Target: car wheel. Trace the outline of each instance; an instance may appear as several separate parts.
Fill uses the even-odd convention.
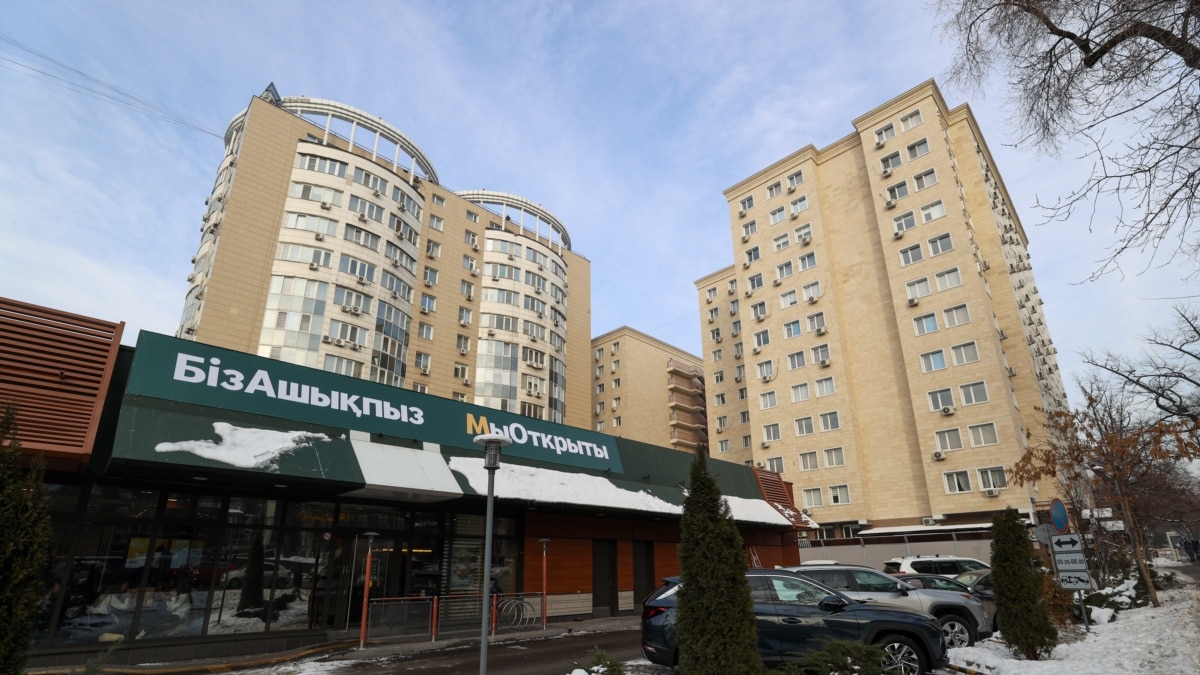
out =
[[[895,634],[890,634],[882,637],[875,643],[884,650],[885,655],[881,665],[884,672],[902,675],[922,675],[928,672],[929,666],[925,654],[912,639],[906,636]]]
[[[943,637],[947,648],[960,648],[973,645],[977,638],[977,631],[972,627],[971,623],[960,615],[953,613],[947,613],[938,617],[941,623]]]

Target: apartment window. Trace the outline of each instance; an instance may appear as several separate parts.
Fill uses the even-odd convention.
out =
[[[418,326],[417,335],[420,339],[433,340],[433,325],[424,322],[420,322]]]
[[[743,235],[744,237],[748,237],[756,233],[757,229],[755,221],[750,221],[742,225]]]
[[[766,193],[768,199],[776,197],[782,193],[782,186],[781,182],[777,181],[767,187]]]
[[[800,268],[802,271],[810,269],[816,266],[816,261],[815,252],[810,252],[799,257]]]
[[[791,385],[791,400],[795,403],[806,401],[810,399],[810,394],[809,385],[806,383]],[[802,352],[801,354],[801,362],[803,359]]]
[[[960,386],[961,395],[964,405],[969,405],[988,402],[989,401],[985,383],[981,381]]]
[[[616,389],[621,387],[621,379],[622,378],[618,377],[613,379],[612,384],[612,388]]]
[[[825,328],[826,324],[823,312],[817,312],[806,317],[808,329],[815,332]]]
[[[829,487],[831,505],[847,504],[850,503],[850,493],[847,485],[835,485]]]
[[[798,298],[796,290],[790,290],[780,294],[780,305],[782,309],[798,304]]]
[[[452,392],[452,400],[459,402],[467,402],[466,394],[459,392]],[[597,430],[602,430],[601,428]]]
[[[790,202],[790,208],[793,215],[799,214],[807,210],[809,206],[806,196],[802,196]]]
[[[707,315],[709,323],[715,322],[719,316],[720,308],[710,308]]]
[[[768,361],[763,361],[756,364],[759,378],[769,378],[774,376],[774,372],[773,361],[767,360]]]
[[[835,382],[833,377],[827,377],[825,378],[817,379],[815,383],[818,397],[828,396],[836,393],[836,389]]]
[[[742,387],[737,390],[737,395],[739,400],[743,400],[743,401],[747,399],[747,387]],[[743,416],[744,417],[749,413],[744,413]],[[748,422],[748,418],[744,420]]]
[[[777,399],[775,390],[761,393],[760,396],[760,409],[763,410],[771,409],[777,406]]]
[[[752,195],[744,198],[739,202],[739,206],[740,210],[745,211],[750,211],[754,206],[754,200]]]
[[[805,507],[819,507],[823,505],[821,488],[807,488],[803,490],[803,499]]]
[[[612,420],[612,425],[614,428],[622,426],[622,416],[615,416]]]
[[[770,343],[769,330],[765,330],[754,333],[755,346],[760,348],[769,344]]]
[[[817,453],[813,451],[811,452],[806,452],[798,454],[798,466],[801,471],[811,471],[819,468],[818,463]]]
[[[801,336],[801,324],[800,320],[794,320],[784,324],[785,339]]]
[[[732,294],[736,294],[737,290],[737,279],[731,279],[728,283],[728,293]]]
[[[298,154],[294,163],[295,168],[323,173],[343,178],[345,177],[347,167],[346,163],[314,155]]]
[[[713,379],[714,383],[722,383],[725,381],[724,370],[718,370],[713,373]]]
[[[782,457],[771,457],[766,460],[766,470],[781,474],[784,470],[784,465]]]
[[[741,342],[739,342],[734,344],[734,357],[738,359],[742,358],[743,354],[743,346]]]
[[[716,299],[717,293],[717,289],[715,287],[707,289],[706,294],[706,301],[711,302]]]
[[[478,214],[472,211],[468,210],[467,209],[466,214],[467,219],[471,222],[478,223],[480,222],[480,218]]]
[[[914,213],[910,211],[899,216],[893,217],[894,231],[903,232],[914,228],[916,224]]]
[[[936,256],[947,252],[953,250],[953,245],[950,233],[946,233],[930,239],[929,242],[931,252],[931,256]]]
[[[778,423],[773,423],[762,426],[762,437],[765,442],[771,442],[780,440],[780,429]]]
[[[431,229],[438,231],[443,231],[444,227],[444,222],[442,218],[438,216],[434,215],[430,215],[429,222]]]
[[[1002,489],[1008,486],[1005,474],[1002,467],[986,467],[978,470],[980,485],[981,489]]]
[[[925,277],[906,283],[906,291],[908,299],[918,299],[930,295],[932,291],[928,279]]]
[[[819,363],[830,359],[830,352],[828,344],[821,344],[812,348],[812,358],[815,363]]]
[[[712,351],[712,360],[715,362],[720,362],[723,358],[723,350],[718,348]]]
[[[844,466],[845,462],[844,457],[843,448],[839,447],[832,448],[828,448],[824,450],[825,460],[826,467],[837,467]]]
[[[819,298],[821,295],[820,282],[818,281],[804,285],[801,290],[806,300],[810,300],[814,298]]]
[[[719,328],[715,328],[710,330],[710,340],[715,341],[721,341],[721,332]]]
[[[946,451],[953,451],[963,449],[962,441],[960,431],[958,428],[940,430],[935,432],[936,445],[939,450]]]
[[[428,294],[422,294],[420,308],[426,312],[431,312],[436,311],[436,297]]]
[[[360,228],[347,224],[345,227],[343,238],[366,248],[373,250],[378,250],[380,240],[379,236]]]
[[[428,354],[420,352],[416,352],[414,358],[414,366],[419,369],[426,370],[430,368],[431,362],[431,356]]]
[[[947,327],[952,327],[964,324],[969,323],[970,319],[969,312],[966,304],[960,305],[943,310],[944,320]]]
[[[596,385],[596,394],[603,394],[605,390],[605,384],[602,382]]]
[[[897,201],[910,193],[906,181],[902,181],[887,188],[888,198],[893,201]]]
[[[807,240],[811,239],[812,231],[810,222],[796,228],[794,232],[797,242],[802,243]]]
[[[881,169],[884,171],[890,171],[900,167],[902,163],[900,153],[898,152],[894,152],[880,159]]]
[[[787,176],[788,187],[793,188],[803,183],[804,181],[803,171],[797,171]]]
[[[969,477],[969,473],[965,471],[944,472],[947,493],[951,494],[971,492],[971,487]]]
[[[765,300],[751,304],[751,313],[756,318],[761,317],[765,317],[767,313]]]
[[[799,418],[794,420],[795,432],[797,436],[804,436],[814,434],[813,418],[809,416],[807,417]]]
[[[748,434],[742,436],[741,439],[742,449],[748,449],[752,447],[752,436]]]
[[[425,267],[423,273],[423,280],[428,285],[435,285],[438,283],[439,271],[433,268]]]
[[[962,281],[959,268],[955,267],[935,274],[937,286],[940,292],[941,291],[962,285]]]
[[[739,307],[739,301],[735,299],[730,301],[729,306],[729,311],[731,315],[736,315],[738,311]]]
[[[909,160],[914,160],[929,153],[930,151],[930,147],[927,139],[922,139],[906,147]]]
[[[718,441],[718,453],[729,453],[730,449],[729,439],[723,439]]]
[[[921,355],[922,372],[932,372],[946,368],[946,362],[943,350],[938,350],[928,352]]]
[[[976,343],[974,341],[953,346],[952,349],[955,365],[962,365],[974,362],[979,361],[979,355]]]
[[[728,420],[727,416],[717,416],[717,429],[723,429],[728,428]]]
[[[840,429],[840,421],[838,411],[833,411],[831,412],[823,413],[819,415],[821,428],[822,431],[831,431]]]
[[[770,211],[770,224],[773,225],[783,221],[786,217],[786,215],[784,207],[780,207]]]
[[[764,285],[763,278],[761,273],[756,273],[748,278],[747,282],[749,290],[756,290]]]
[[[938,330],[936,315],[931,313],[913,319],[914,323],[915,334],[919,336],[934,332]]]
[[[982,424],[974,425],[969,427],[971,442],[972,447],[976,447],[994,445],[998,444],[998,437],[995,424],[990,422]]]
[[[920,207],[922,222],[927,223],[945,216],[946,213],[943,201],[939,200],[930,204]]]
[[[777,266],[777,278],[782,279],[792,276],[794,272],[793,269],[793,265],[791,261],[788,261]]]
[[[930,411],[939,411],[943,408],[948,407],[953,407],[954,403],[951,389],[947,388],[928,392]]]
[[[901,263],[903,267],[920,262],[923,258],[922,247],[918,244],[900,250]]]
[[[894,125],[890,123],[875,131],[876,143],[882,143],[892,138],[895,137],[896,133]]]
[[[907,131],[921,124],[922,120],[921,114],[919,110],[914,110],[914,111],[900,118],[900,122],[902,131]]]
[[[725,393],[719,393],[714,395],[714,406],[722,406],[726,404],[726,397]]]
[[[919,174],[914,177],[914,184],[917,191],[919,191],[937,184],[937,177],[934,169],[929,170]]]
[[[445,206],[445,201],[443,197],[436,194],[432,196],[432,201],[434,205],[441,206]]]
[[[789,247],[790,245],[790,234],[786,233],[772,238],[773,251],[778,252]]]

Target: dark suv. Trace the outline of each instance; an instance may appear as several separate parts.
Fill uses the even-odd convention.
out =
[[[750,569],[746,572],[754,605],[758,635],[758,650],[764,664],[773,667],[798,660],[802,652],[820,648],[822,639],[853,640],[881,646],[885,650],[884,670],[905,675],[919,675],[944,666],[948,662],[940,624],[933,616],[900,607],[858,602],[797,574],[783,570]],[[655,664],[674,667],[678,664],[675,616],[679,577],[670,577],[643,602],[641,651],[645,658]]]

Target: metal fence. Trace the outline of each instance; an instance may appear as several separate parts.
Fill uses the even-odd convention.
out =
[[[367,638],[392,637],[425,638],[436,641],[439,636],[479,633],[483,598],[480,594],[456,594],[441,596],[417,596],[371,599],[368,609]],[[544,598],[541,593],[491,595],[490,634],[494,635],[501,632],[545,628]]]

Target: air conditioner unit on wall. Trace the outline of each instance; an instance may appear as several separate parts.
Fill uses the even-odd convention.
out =
[[[932,459],[935,461],[944,461],[946,458],[946,453],[941,450],[937,450],[932,453]]]
[[[982,491],[985,497],[999,497],[1000,493],[999,489],[993,488],[989,488]]]
[[[933,526],[937,524],[936,518],[928,517],[922,517],[922,526]]]
[[[940,409],[941,414],[945,416],[949,416],[955,414],[956,410],[954,406],[946,406]]]
[[[919,302],[919,298],[913,297],[907,300],[908,307],[913,307],[918,306]]]
[[[824,336],[827,332],[827,328],[824,326],[820,326],[816,328],[816,335],[820,336]]]

